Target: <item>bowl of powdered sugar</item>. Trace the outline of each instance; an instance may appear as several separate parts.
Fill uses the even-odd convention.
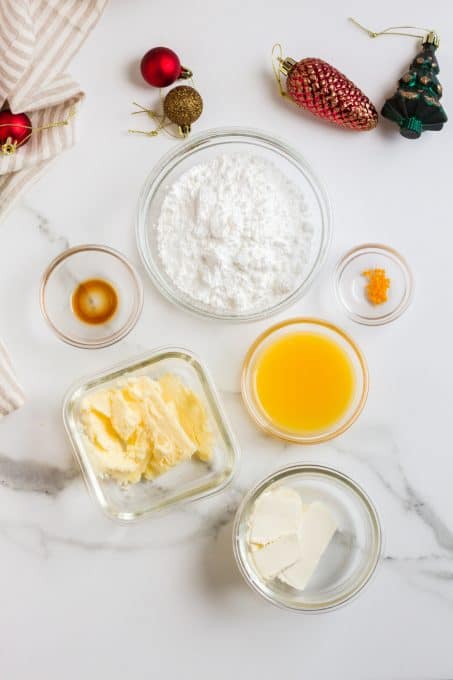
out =
[[[137,224],[138,245],[145,266],[157,288],[171,301],[194,313],[218,319],[250,321],[264,318],[280,311],[304,295],[314,280],[324,262],[330,238],[330,209],[325,191],[303,158],[285,143],[257,131],[232,128],[207,131],[164,157],[149,175],[140,197]]]

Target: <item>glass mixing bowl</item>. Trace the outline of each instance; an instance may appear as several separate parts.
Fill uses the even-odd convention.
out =
[[[342,330],[329,322],[312,318],[294,318],[282,322],[271,327],[259,336],[251,346],[245,358],[243,366],[241,385],[242,396],[246,407],[253,420],[263,431],[280,439],[300,444],[318,444],[337,437],[350,427],[359,416],[365,405],[368,393],[368,371],[365,359],[361,351],[352,339]],[[340,419],[324,430],[303,434],[282,429],[271,420],[262,407],[256,393],[255,382],[256,366],[263,350],[277,339],[289,333],[313,333],[320,334],[336,343],[347,355],[351,363],[355,377],[354,384],[354,392],[350,403],[346,411]]]
[[[253,321],[268,317],[279,312],[293,303],[305,294],[318,274],[326,256],[331,236],[331,212],[326,192],[303,157],[289,145],[262,132],[250,129],[234,128],[209,130],[168,153],[157,164],[148,177],[140,195],[136,223],[136,231],[138,246],[144,264],[152,280],[161,293],[178,306],[202,316],[231,321]],[[293,291],[274,304],[250,311],[234,313],[222,313],[194,301],[177,288],[167,274],[159,258],[155,228],[164,198],[171,185],[185,172],[195,165],[209,160],[221,154],[232,154],[240,152],[251,153],[271,162],[301,189],[311,210],[314,233],[310,259],[303,276]]]
[[[341,472],[328,467],[312,464],[300,464],[281,469],[264,479],[245,496],[237,512],[233,530],[233,549],[239,569],[247,583],[259,594],[272,603],[285,608],[307,613],[329,611],[353,599],[369,581],[378,564],[382,549],[382,532],[377,512],[371,500],[358,484]],[[305,503],[320,501],[328,506],[336,521],[337,530],[306,587],[302,592],[275,578],[268,581],[263,580],[256,569],[248,543],[249,519],[256,499],[267,489],[283,485],[297,491]]]

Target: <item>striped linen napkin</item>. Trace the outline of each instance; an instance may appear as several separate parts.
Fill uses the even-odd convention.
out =
[[[24,395],[22,389],[16,379],[12,366],[10,358],[4,346],[0,340],[0,418],[8,414],[21,406],[24,402]]]
[[[14,113],[26,113],[30,118],[34,128],[62,121],[69,121],[67,125],[55,127],[33,134],[28,142],[11,155],[0,155],[0,220],[27,185],[38,178],[56,155],[74,144],[74,121],[72,115],[78,102],[83,98],[84,93],[65,71],[68,64],[97,22],[108,0],[0,0],[0,108],[8,108]]]
[[[33,133],[29,141],[12,155],[0,155],[0,221],[14,201],[27,186],[38,178],[57,155],[74,144],[74,122],[72,115],[76,105],[84,96],[80,88],[65,72],[67,65],[97,22],[108,0],[0,0],[0,110],[7,107],[14,113],[25,113],[30,117],[33,128],[67,120],[68,124]],[[0,417],[6,415],[22,405],[25,397],[15,377],[9,356],[0,340]]]

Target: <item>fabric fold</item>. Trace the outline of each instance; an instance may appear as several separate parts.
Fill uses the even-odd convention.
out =
[[[0,417],[7,415],[18,408],[23,404],[25,399],[23,391],[15,375],[9,355],[3,343],[0,340]]]
[[[0,108],[8,108],[14,113],[27,113],[34,129],[57,123],[65,123],[45,130],[33,132],[30,140],[19,148],[13,155],[0,155],[0,220],[5,216],[15,200],[27,186],[41,175],[50,161],[75,143],[75,111],[84,94],[80,87],[66,72],[68,64],[89,34],[102,14],[108,0],[4,0],[0,0]]]
[[[70,61],[97,22],[108,0],[0,0],[0,110],[8,108],[14,113],[26,113],[31,120],[33,131],[27,143],[19,147],[13,155],[0,154],[0,220],[4,217],[18,196],[46,170],[53,159],[75,143],[74,124],[74,111],[84,95],[78,84],[67,74],[66,69]],[[12,412],[24,403],[24,394],[15,376],[10,359],[5,347],[0,341],[0,417]],[[44,126],[53,126],[41,131],[36,129]]]

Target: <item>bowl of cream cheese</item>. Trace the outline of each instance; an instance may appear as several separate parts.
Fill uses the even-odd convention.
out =
[[[240,128],[210,129],[167,154],[155,166],[146,181],[139,199],[136,223],[137,243],[144,265],[154,284],[165,297],[184,309],[206,317],[232,321],[253,321],[276,314],[293,303],[307,292],[324,263],[331,237],[331,214],[327,193],[303,156],[285,142],[260,131]]]
[[[359,485],[343,473],[328,467],[312,464],[298,464],[281,469],[263,480],[246,495],[237,512],[233,530],[233,547],[239,570],[250,587],[273,604],[300,612],[311,613],[331,610],[350,601],[360,593],[373,575],[379,562],[382,548],[382,530],[377,512],[371,500]]]

